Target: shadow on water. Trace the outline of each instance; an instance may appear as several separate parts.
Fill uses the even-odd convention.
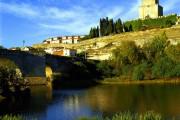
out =
[[[66,70],[68,71],[63,71],[59,74],[53,74],[53,79],[52,84],[54,89],[83,89],[98,85],[99,84],[95,81],[98,79],[100,79],[100,74],[96,67],[98,61],[91,61],[87,60],[89,61],[77,61],[70,63],[71,69]]]

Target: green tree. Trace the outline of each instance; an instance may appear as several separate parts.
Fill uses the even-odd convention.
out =
[[[96,31],[96,37],[99,37],[99,26],[97,26]]]
[[[170,58],[177,63],[178,62],[180,62],[180,43],[176,44],[178,45],[169,45],[165,50],[166,55]]]
[[[180,62],[178,62],[177,64],[176,62],[174,69],[172,70],[171,75],[173,77],[180,77]]]
[[[6,49],[4,47],[0,45],[0,49]]]
[[[139,62],[139,57],[140,57],[139,53],[139,49],[136,45],[134,41],[123,41],[121,44],[120,49],[119,53],[120,51],[120,53],[123,58],[128,60],[131,64],[135,64]]]
[[[175,68],[175,64],[172,60],[167,57],[159,57],[158,59],[154,64],[152,68],[152,73],[154,78],[161,78],[162,77],[163,78],[168,77],[172,77],[173,73],[173,69]]]
[[[130,41],[125,41],[121,43],[121,45],[112,51],[111,63],[114,69],[113,72],[116,75],[121,75],[130,76],[132,73],[134,65],[136,65],[140,63],[143,59],[142,55],[141,54],[140,48],[137,47],[135,43],[136,42]]]
[[[87,38],[92,38],[99,37],[99,28],[98,25],[96,29],[96,27],[92,28],[91,29]]]
[[[114,24],[113,19],[111,19],[107,22],[110,22],[108,24],[107,31],[106,35],[110,35],[110,34],[114,33]]]
[[[118,34],[123,32],[123,25],[121,19],[118,19],[115,23],[115,33],[119,33]]]
[[[113,19],[108,20],[110,19],[107,17],[105,18],[100,19],[100,32],[101,36],[106,36],[110,34],[114,33],[114,24]]]

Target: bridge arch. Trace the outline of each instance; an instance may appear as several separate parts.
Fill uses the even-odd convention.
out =
[[[53,71],[51,67],[47,65],[46,64],[45,70],[46,78],[48,81],[52,81],[53,73]]]

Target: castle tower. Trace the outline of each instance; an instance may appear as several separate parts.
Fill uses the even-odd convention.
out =
[[[157,18],[159,16],[163,16],[163,7],[159,5],[159,0],[142,0],[142,3],[140,7],[139,8],[139,17],[140,19],[151,18]]]

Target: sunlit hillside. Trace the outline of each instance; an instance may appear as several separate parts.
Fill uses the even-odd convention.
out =
[[[143,31],[133,32],[129,32],[120,34],[112,35],[104,37],[96,38],[83,41],[77,44],[39,44],[33,45],[33,47],[38,48],[42,48],[57,47],[61,47],[77,49],[80,52],[86,50],[90,59],[102,59],[100,60],[108,59],[110,55],[112,50],[121,44],[122,41],[126,41],[131,40],[135,41],[137,45],[142,45],[146,42],[150,40],[155,36],[159,35],[164,32],[166,32],[166,34],[169,40],[173,44],[175,44],[180,43],[180,26],[174,26],[170,28],[159,29],[155,29]]]

